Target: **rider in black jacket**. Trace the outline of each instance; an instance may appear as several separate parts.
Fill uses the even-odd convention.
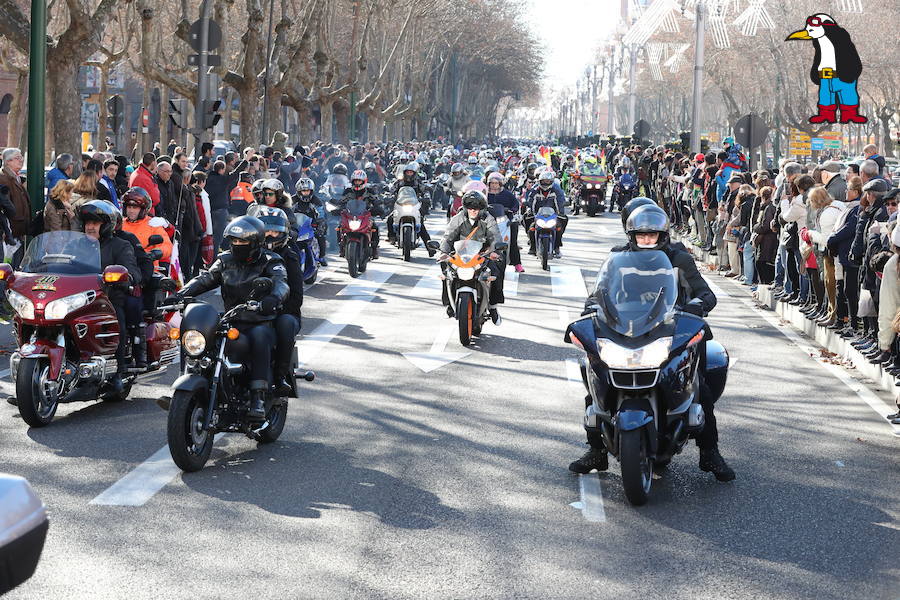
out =
[[[122,229],[123,217],[121,211],[114,209],[115,226],[114,235],[118,238],[126,241],[132,246],[138,268],[131,276],[134,289],[140,291],[141,296],[129,295],[125,296],[126,318],[132,345],[132,359],[134,367],[140,369],[146,368],[146,330],[142,317],[143,309],[145,304],[142,298],[144,295],[155,294],[155,288],[148,283],[153,279],[154,262],[144,250],[137,236]],[[153,306],[153,298],[148,303]]]
[[[670,243],[668,218],[663,210],[655,205],[638,207],[628,218],[626,228],[630,243],[614,248],[612,252],[625,252],[649,250],[658,250],[664,252],[679,271],[681,287],[677,303],[681,310],[703,317],[716,306],[716,297],[697,269],[695,261],[682,245]],[[700,403],[704,411],[705,426],[696,439],[700,450],[699,468],[704,471],[712,472],[719,481],[729,481],[735,479],[735,474],[719,453],[717,424],[714,412],[714,399],[702,375],[706,359],[703,355],[700,364]],[[595,469],[602,471],[608,468],[607,452],[601,440],[592,439],[588,434],[590,449],[584,456],[570,464],[569,469],[578,473],[587,473]],[[589,307],[599,302],[593,293],[586,301],[584,314],[588,314],[593,310]],[[712,335],[707,327],[707,340]],[[590,402],[590,394],[585,400]]]
[[[327,251],[327,228],[326,221],[318,210],[324,207],[324,203],[315,192],[315,185],[311,178],[303,177],[297,183],[296,187],[297,191],[293,198],[293,212],[300,214],[305,214],[314,221],[315,236],[319,246],[319,262],[323,267],[328,265],[325,255]]]
[[[355,170],[352,175],[350,187],[346,188],[342,196],[337,205],[338,207],[337,214],[339,214],[351,200],[361,200],[365,202],[368,209],[373,216],[384,216],[382,206],[378,199],[367,186],[367,178],[364,171],[360,170]],[[373,232],[371,240],[371,257],[373,260],[378,258],[378,245],[380,240],[378,226],[372,221]],[[344,248],[344,244],[339,241],[339,245],[341,249],[341,256],[343,256]]]
[[[281,304],[287,300],[290,292],[285,265],[281,257],[264,249],[265,227],[257,217],[243,216],[231,221],[224,230],[224,237],[230,241],[230,250],[221,253],[207,271],[203,271],[184,286],[176,297],[194,297],[220,286],[225,310],[248,301],[256,279],[263,277],[271,278],[273,284],[269,294],[260,300],[258,311],[245,310],[238,314],[237,327],[243,336],[250,340],[251,407],[249,414],[252,418],[261,419],[265,416],[264,403],[271,379],[272,351],[276,341],[272,325]]]
[[[431,199],[431,193],[418,174],[419,164],[413,161],[404,166],[402,177],[393,182],[390,191],[396,197],[402,187],[411,187],[420,201],[420,209],[421,225],[419,229],[419,236],[424,245],[431,239],[425,224],[425,219],[430,209]],[[393,242],[396,236],[394,229],[393,213],[387,217],[387,228],[389,240]],[[428,249],[429,257],[434,256],[435,250]]]

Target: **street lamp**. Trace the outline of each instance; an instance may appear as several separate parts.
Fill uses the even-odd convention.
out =
[[[31,29],[29,67],[28,120],[27,150],[28,154],[27,171],[27,189],[30,200],[32,215],[43,208],[44,200],[45,107],[46,47],[47,49],[46,32],[47,10],[46,0],[31,0]]]

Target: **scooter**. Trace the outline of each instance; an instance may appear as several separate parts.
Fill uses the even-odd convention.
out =
[[[357,199],[352,199],[347,204],[340,216],[340,224],[338,228],[338,234],[341,250],[347,261],[350,276],[355,278],[366,271],[367,264],[371,257],[371,241],[374,230],[371,212],[368,209],[365,201]]]
[[[580,362],[582,380],[589,394],[584,416],[584,425],[592,446],[605,448],[620,461],[622,482],[627,499],[636,506],[647,502],[654,469],[667,465],[675,454],[680,453],[690,437],[702,432],[705,420],[700,400],[700,377],[704,379],[713,401],[721,395],[726,384],[729,361],[728,352],[717,342],[706,339],[706,325],[703,318],[677,308],[679,276],[666,255],[661,251],[614,252],[601,268],[596,286],[597,303],[590,306],[592,313],[575,321],[568,326],[564,339],[582,351]]]
[[[163,370],[180,355],[177,345],[170,337],[172,326],[157,313],[147,317],[144,324],[147,348],[147,368],[128,368],[123,378],[124,386],[116,391],[108,390],[108,383],[117,375],[118,365],[115,356],[121,334],[117,316],[108,294],[112,286],[128,286],[129,274],[125,267],[112,265],[100,270],[100,248],[97,241],[77,231],[53,231],[36,236],[28,245],[19,270],[14,272],[9,264],[0,264],[0,285],[15,312],[14,329],[20,347],[10,355],[10,376],[16,387],[16,404],[24,422],[33,427],[47,426],[52,420],[60,403],[93,400],[120,401],[126,398],[138,377]],[[171,279],[161,278],[156,287],[170,292],[175,287]]]
[[[410,262],[411,252],[416,245],[416,239],[422,226],[421,219],[421,204],[414,190],[410,187],[404,186],[399,189],[393,211],[393,225],[396,245],[402,251],[403,261]]]
[[[534,223],[532,227],[534,232],[536,253],[541,262],[542,269],[549,272],[549,260],[553,257],[556,246],[556,242],[558,234],[558,217],[555,210],[550,207],[546,206],[539,209],[537,214],[535,214]]]
[[[318,272],[319,262],[319,245],[316,236],[316,225],[314,220],[306,214],[302,213],[296,214],[298,232],[297,243],[300,251],[299,255],[302,274],[306,285],[311,285],[316,281]]]
[[[465,346],[470,345],[473,337],[481,334],[483,324],[489,319],[489,285],[495,278],[485,266],[487,255],[480,252],[484,242],[474,240],[465,239],[454,242],[454,251],[445,261],[446,268],[440,277],[447,287],[448,295],[457,320],[460,343]],[[508,245],[502,242],[495,245],[494,251],[498,253],[506,251]],[[433,239],[426,246],[436,251],[440,250],[440,243]]]

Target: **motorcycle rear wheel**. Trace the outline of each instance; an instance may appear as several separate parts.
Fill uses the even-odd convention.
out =
[[[205,417],[207,399],[193,392],[179,390],[174,393],[168,413],[167,428],[167,439],[170,452],[175,464],[185,472],[193,472],[201,470],[208,460],[211,453],[215,435],[210,431],[202,431],[201,427]]]
[[[464,294],[459,297],[457,304],[456,315],[458,320],[459,336],[460,342],[463,346],[467,346],[471,344],[474,327],[474,305],[472,296],[469,294]]]
[[[642,431],[638,430],[622,431],[620,439],[620,451],[619,455],[622,481],[625,494],[630,503],[636,506],[641,506],[647,502],[652,481],[653,463],[648,454],[647,441]]]
[[[265,444],[275,442],[279,437],[283,431],[286,422],[288,407],[288,402],[284,400],[281,404],[272,406],[267,415],[268,426],[258,433],[260,443]]]
[[[351,277],[356,279],[359,275],[359,261],[360,247],[359,242],[355,240],[352,240],[347,242],[345,253],[348,265],[348,270]]]
[[[47,399],[47,380],[49,376],[49,361],[44,358],[23,358],[19,364],[16,379],[16,389],[17,407],[22,418],[30,427],[42,427],[48,425],[52,420],[58,407],[58,401]]]

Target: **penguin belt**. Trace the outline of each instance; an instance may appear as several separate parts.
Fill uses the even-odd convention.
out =
[[[819,71],[820,79],[831,79],[836,77],[835,70],[830,68],[824,68]]]

